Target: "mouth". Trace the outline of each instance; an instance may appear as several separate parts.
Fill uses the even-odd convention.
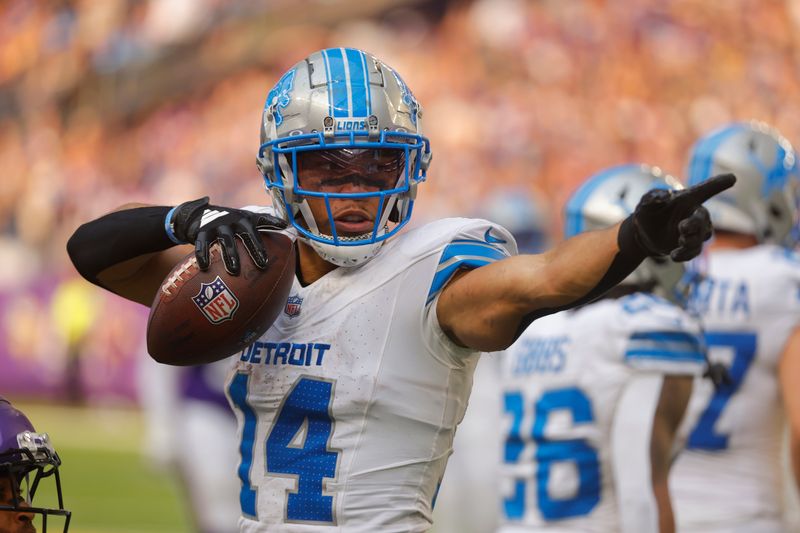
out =
[[[374,228],[374,219],[362,211],[348,210],[338,214],[334,218],[335,226],[338,234],[343,235],[359,235],[372,232]]]

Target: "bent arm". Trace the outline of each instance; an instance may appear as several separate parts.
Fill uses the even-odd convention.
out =
[[[621,281],[641,263],[646,255],[635,242],[629,227],[624,222],[608,229],[580,234],[539,255],[523,255],[509,258],[462,274],[454,279],[446,286],[438,300],[436,310],[442,330],[457,344],[483,351],[497,351],[507,348],[534,319],[591,301]]]
[[[796,487],[800,490],[800,351],[800,327],[796,327],[790,336],[784,348],[779,365],[779,377],[783,402],[790,433],[789,450],[792,470]]]
[[[168,238],[162,227],[167,208],[131,203],[124,205],[104,216],[80,226],[71,237],[67,246],[69,255],[78,272],[89,281],[127,299],[149,307],[162,281],[174,266],[193,249],[192,245],[175,246]],[[125,213],[130,213],[130,217],[124,217]]]

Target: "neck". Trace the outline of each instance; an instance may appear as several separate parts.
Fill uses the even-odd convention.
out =
[[[297,272],[301,281],[302,285],[306,286],[312,284],[326,274],[338,268],[337,266],[324,260],[307,244],[298,240],[297,243],[298,256],[297,257],[298,261]]]
[[[736,249],[743,249],[758,245],[758,241],[754,236],[720,230],[717,230],[713,240],[709,246],[709,250]]]

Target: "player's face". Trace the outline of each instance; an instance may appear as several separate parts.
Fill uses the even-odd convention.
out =
[[[323,193],[374,193],[395,189],[405,170],[405,156],[403,151],[389,149],[325,150],[298,153],[298,184],[304,190]],[[380,198],[376,195],[362,198],[330,198],[331,215],[336,226],[337,234],[346,236],[359,235],[373,231],[376,218],[380,217]],[[306,196],[320,232],[331,235],[331,224],[324,199],[320,197]]]
[[[4,511],[0,510],[0,533],[36,533],[36,529],[33,525],[33,513],[22,511]],[[23,500],[18,488],[8,476],[0,476],[0,505],[5,506],[14,506],[14,491],[16,491],[16,498],[19,503],[19,507],[26,508],[29,506]]]

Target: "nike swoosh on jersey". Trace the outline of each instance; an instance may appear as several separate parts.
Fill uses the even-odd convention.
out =
[[[484,235],[484,240],[488,243],[492,243],[503,244],[507,243],[507,241],[503,239],[496,237],[491,234],[491,232],[493,228],[488,228],[490,229],[487,229]]]

